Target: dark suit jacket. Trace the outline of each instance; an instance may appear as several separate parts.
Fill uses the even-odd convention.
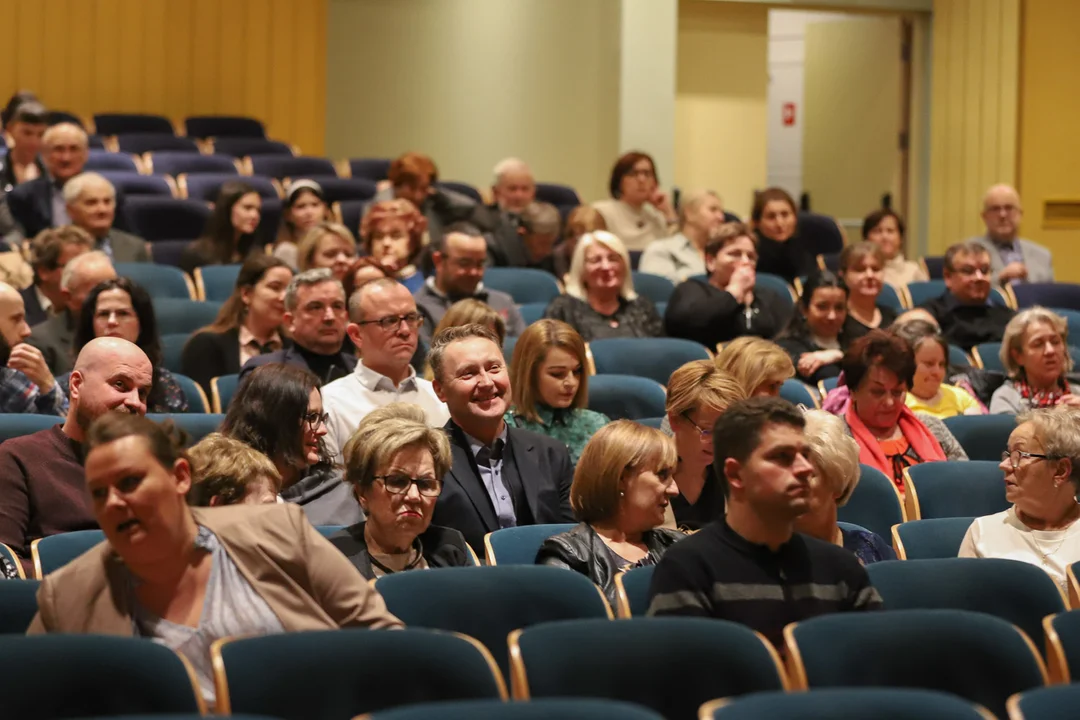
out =
[[[14,220],[26,238],[32,238],[43,230],[54,226],[52,214],[52,198],[51,177],[43,176],[17,186],[6,195],[6,200]],[[123,193],[117,188],[114,227],[121,230],[129,230],[126,216]]]
[[[22,297],[24,302],[26,322],[32,327],[42,323],[49,319],[50,315],[41,305],[34,284],[20,291]]]
[[[535,524],[564,523],[574,520],[568,496],[573,477],[573,468],[566,445],[544,435],[508,426],[507,435],[510,456],[503,459],[503,476],[515,471],[522,484],[528,509]],[[484,534],[499,529],[497,516],[479,474],[464,432],[451,420],[446,426],[452,449],[452,465],[443,482],[443,490],[437,502],[432,519],[433,524],[458,530],[478,555],[483,548]]]
[[[290,346],[282,350],[255,356],[246,362],[240,370],[240,380],[256,368],[273,363],[280,363],[301,368],[310,371],[310,367],[304,356],[296,350],[295,346]],[[344,351],[338,353],[343,375],[351,374],[354,370],[358,361],[358,357]],[[346,339],[347,346],[351,347],[351,341]],[[326,378],[321,378],[324,384],[328,382]]]
[[[182,374],[189,377],[202,386],[208,397],[211,393],[211,379],[217,376],[240,373],[240,363],[239,328],[234,328],[223,333],[205,331],[194,334],[184,346],[181,357]]]
[[[50,317],[43,322],[32,327],[32,331],[27,342],[41,351],[50,370],[54,376],[59,376],[71,371],[74,363],[73,348],[76,321],[70,311],[66,310],[62,313]]]
[[[474,221],[485,234],[491,265],[500,267],[530,267],[530,257],[518,229],[518,224],[501,212],[497,205],[479,206],[474,214]]]
[[[428,529],[419,535],[423,555],[429,568],[458,567],[468,566],[472,564],[464,538],[461,533],[453,529],[429,524]],[[327,539],[347,557],[366,579],[373,580],[375,576],[364,535],[365,520],[335,533]]]
[[[133,234],[113,228],[108,235],[108,240],[112,250],[112,258],[115,263],[151,262],[145,239]]]

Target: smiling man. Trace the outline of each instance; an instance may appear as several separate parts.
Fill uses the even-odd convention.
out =
[[[880,609],[881,599],[856,555],[836,545],[794,532],[795,519],[810,510],[810,480],[813,473],[802,412],[781,398],[758,397],[733,403],[716,422],[713,433],[715,471],[727,499],[727,515],[669,549],[655,569],[650,588],[649,616],[686,616],[709,617],[742,623],[761,633],[777,647],[783,647],[782,629],[789,623],[828,613]]]
[[[113,262],[151,262],[146,241],[135,235],[117,229],[113,226],[117,218],[117,192],[112,183],[97,172],[83,172],[70,179],[64,186],[63,197],[72,224],[86,231],[96,240],[96,248],[106,253]]]

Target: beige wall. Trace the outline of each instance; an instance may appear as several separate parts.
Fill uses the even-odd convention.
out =
[[[711,0],[681,0],[679,4],[677,82],[675,117],[675,183],[685,189],[711,188],[720,194],[727,209],[745,218],[749,213],[754,188],[763,188],[767,178],[767,6],[753,4],[718,2]]]
[[[610,167],[619,150],[620,0],[329,0],[326,149],[332,157],[390,157],[411,149],[426,152],[437,162],[442,177],[488,187],[493,165],[504,156],[516,155],[530,162],[539,181],[568,182],[588,200],[605,197]]]

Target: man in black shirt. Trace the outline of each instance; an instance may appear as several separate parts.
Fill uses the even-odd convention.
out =
[[[974,240],[949,247],[944,257],[944,276],[947,292],[941,296],[923,303],[921,307],[933,315],[948,341],[968,352],[974,346],[982,343],[1001,342],[1005,327],[1015,314],[1013,310],[990,302],[991,282],[993,277],[990,254],[985,248]]]
[[[739,622],[761,633],[777,647],[783,647],[782,632],[785,625],[826,613],[880,609],[882,602],[857,557],[842,547],[794,532],[794,520],[809,509],[809,480],[813,470],[808,458],[809,448],[803,433],[805,422],[799,409],[780,398],[757,397],[735,403],[717,420],[713,433],[715,471],[727,499],[727,515],[669,549],[655,569],[650,588],[649,616],[675,615],[709,617]]]

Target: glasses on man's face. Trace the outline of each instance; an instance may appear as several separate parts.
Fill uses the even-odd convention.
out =
[[[1039,454],[1016,450],[1004,451],[1001,456],[1002,461],[1008,460],[1011,466],[1014,470],[1018,469],[1020,462],[1022,458],[1029,458],[1047,460],[1055,459],[1054,457],[1046,454]]]
[[[388,316],[375,320],[360,321],[357,325],[377,324],[382,330],[387,331],[395,330],[399,327],[400,323],[404,321],[410,329],[417,329],[423,323],[423,318],[419,313],[414,312],[401,315],[396,315]]]
[[[976,266],[968,265],[964,265],[957,268],[956,272],[965,277],[973,277],[979,274],[989,277],[991,273],[991,269],[989,265],[982,265]]]
[[[312,431],[316,430],[327,422],[329,416],[328,413],[311,412],[304,415],[303,418],[304,422],[309,426]]]
[[[404,474],[394,473],[382,476],[376,476],[375,480],[380,480],[387,492],[394,494],[406,494],[411,485],[415,484],[420,495],[426,497],[437,497],[441,494],[442,481],[434,478],[414,478]]]
[[[689,413],[683,413],[683,418],[693,426],[698,431],[701,441],[710,441],[713,435],[713,429],[704,429],[699,426],[690,418]]]

